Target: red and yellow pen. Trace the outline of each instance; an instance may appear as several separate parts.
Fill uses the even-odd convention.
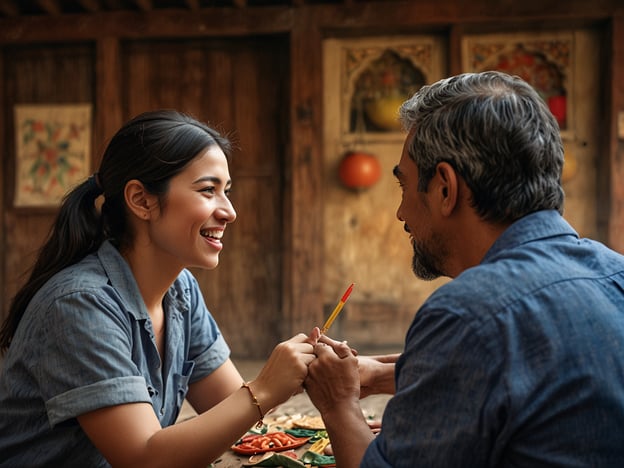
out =
[[[342,309],[345,303],[349,297],[351,293],[354,286],[353,282],[347,289],[333,311],[326,321],[321,330],[321,333],[324,334],[330,327]]]

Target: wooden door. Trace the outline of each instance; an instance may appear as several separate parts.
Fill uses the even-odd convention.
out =
[[[264,359],[281,337],[282,229],[282,175],[287,117],[288,77],[288,48],[287,37],[266,37],[164,41],[133,41],[122,45],[122,82],[126,84],[124,99],[124,118],[158,108],[173,108],[187,112],[228,134],[234,140],[236,148],[230,168],[233,183],[232,200],[238,216],[236,222],[226,228],[219,267],[211,271],[194,270],[209,309],[215,317],[235,357]]]

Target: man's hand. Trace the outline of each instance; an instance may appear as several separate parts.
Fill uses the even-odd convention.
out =
[[[310,363],[307,376],[304,385],[311,400],[320,412],[326,427],[336,459],[336,465],[342,468],[355,468],[359,466],[368,445],[373,438],[373,434],[366,422],[359,404],[360,394],[360,384],[359,359],[347,344],[333,340],[323,335],[319,339],[313,350],[318,358]]]
[[[310,365],[308,371],[308,376],[305,381],[304,386],[313,403],[319,410],[321,414],[332,409],[338,404],[343,404],[348,401],[352,403],[359,400],[360,389],[358,365],[358,359],[346,343],[337,341],[322,335],[314,347],[314,352],[317,357]]]
[[[358,364],[360,379],[360,398],[375,394],[395,394],[395,383],[394,376],[395,364],[400,354],[388,354],[390,355],[368,356],[358,356]]]

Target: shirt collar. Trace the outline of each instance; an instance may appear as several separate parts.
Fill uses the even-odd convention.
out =
[[[98,250],[97,255],[102,265],[111,284],[124,303],[128,308],[127,312],[133,315],[136,320],[147,319],[149,316],[134,276],[127,262],[110,241],[106,240],[102,244]]]
[[[516,221],[506,229],[503,233],[494,243],[483,258],[482,263],[488,262],[500,252],[530,242],[551,237],[564,236],[573,236],[578,239],[579,235],[563,217],[555,210],[541,210],[525,216]]]

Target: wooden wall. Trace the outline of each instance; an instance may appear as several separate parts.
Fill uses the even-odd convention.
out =
[[[33,262],[38,249],[48,232],[52,219],[52,213],[33,208],[26,211],[12,208],[14,178],[7,175],[15,172],[15,159],[12,155],[15,147],[14,132],[13,106],[18,103],[30,103],[51,102],[56,104],[92,102],[95,96],[94,77],[94,57],[92,44],[71,43],[31,44],[25,43],[8,46],[3,49],[3,102],[2,125],[4,137],[2,146],[3,174],[3,197],[7,201],[3,213],[3,301],[5,305],[14,292],[18,284],[24,281],[28,268]]]
[[[198,111],[219,115],[225,126],[240,125],[245,148],[264,144],[264,132],[275,137],[252,159],[264,176],[271,178],[280,187],[265,200],[270,208],[265,219],[260,204],[254,204],[256,231],[241,230],[237,243],[250,242],[255,258],[260,258],[264,246],[257,239],[267,228],[266,219],[278,220],[279,233],[271,234],[280,254],[273,256],[270,281],[274,286],[267,306],[279,309],[269,317],[267,309],[253,318],[254,311],[240,310],[226,329],[236,355],[257,357],[278,340],[322,322],[326,308],[333,305],[323,287],[324,257],[323,194],[328,182],[323,152],[323,109],[322,46],[324,38],[429,33],[444,35],[448,46],[447,68],[450,74],[461,72],[461,37],[468,32],[589,28],[604,30],[601,109],[604,122],[598,170],[599,233],[610,246],[624,253],[624,190],[620,182],[624,173],[624,137],[617,135],[617,118],[624,110],[624,8],[619,0],[568,1],[563,12],[558,2],[527,0],[522,2],[479,0],[465,2],[450,0],[422,0],[309,6],[227,9],[209,8],[196,12],[113,13],[0,20],[0,137],[3,220],[0,226],[0,283],[2,287],[1,316],[41,242],[53,213],[20,212],[12,207],[13,148],[12,107],[13,103],[88,100],[94,103],[94,160],[98,157],[108,137],[134,112],[155,105],[176,105]],[[225,108],[203,100],[201,84],[193,73],[200,71],[207,84],[237,76],[232,69],[240,62],[277,79],[283,94],[270,114],[244,113],[252,94],[260,92],[240,69],[239,87],[225,95],[220,102],[231,101]],[[251,265],[222,280],[232,287],[218,302],[220,307],[237,299],[234,277],[250,273]],[[232,60],[235,47],[226,44],[243,41],[265,41],[268,56],[248,45],[239,51],[241,62]],[[262,190],[259,178],[244,188],[245,204]],[[220,45],[234,48],[219,61],[218,49],[207,55],[204,49]],[[234,169],[244,178],[247,169],[244,160]],[[217,294],[208,284],[217,284],[205,279],[206,293]],[[242,320],[252,331],[237,331]],[[261,290],[267,283],[257,282],[252,291]],[[259,157],[268,153],[278,154],[277,159]],[[180,56],[180,44],[190,48]],[[234,253],[230,257],[238,262],[242,255]],[[158,84],[150,81],[156,73]],[[403,303],[393,305],[403,311]],[[239,119],[230,116],[238,111]]]

